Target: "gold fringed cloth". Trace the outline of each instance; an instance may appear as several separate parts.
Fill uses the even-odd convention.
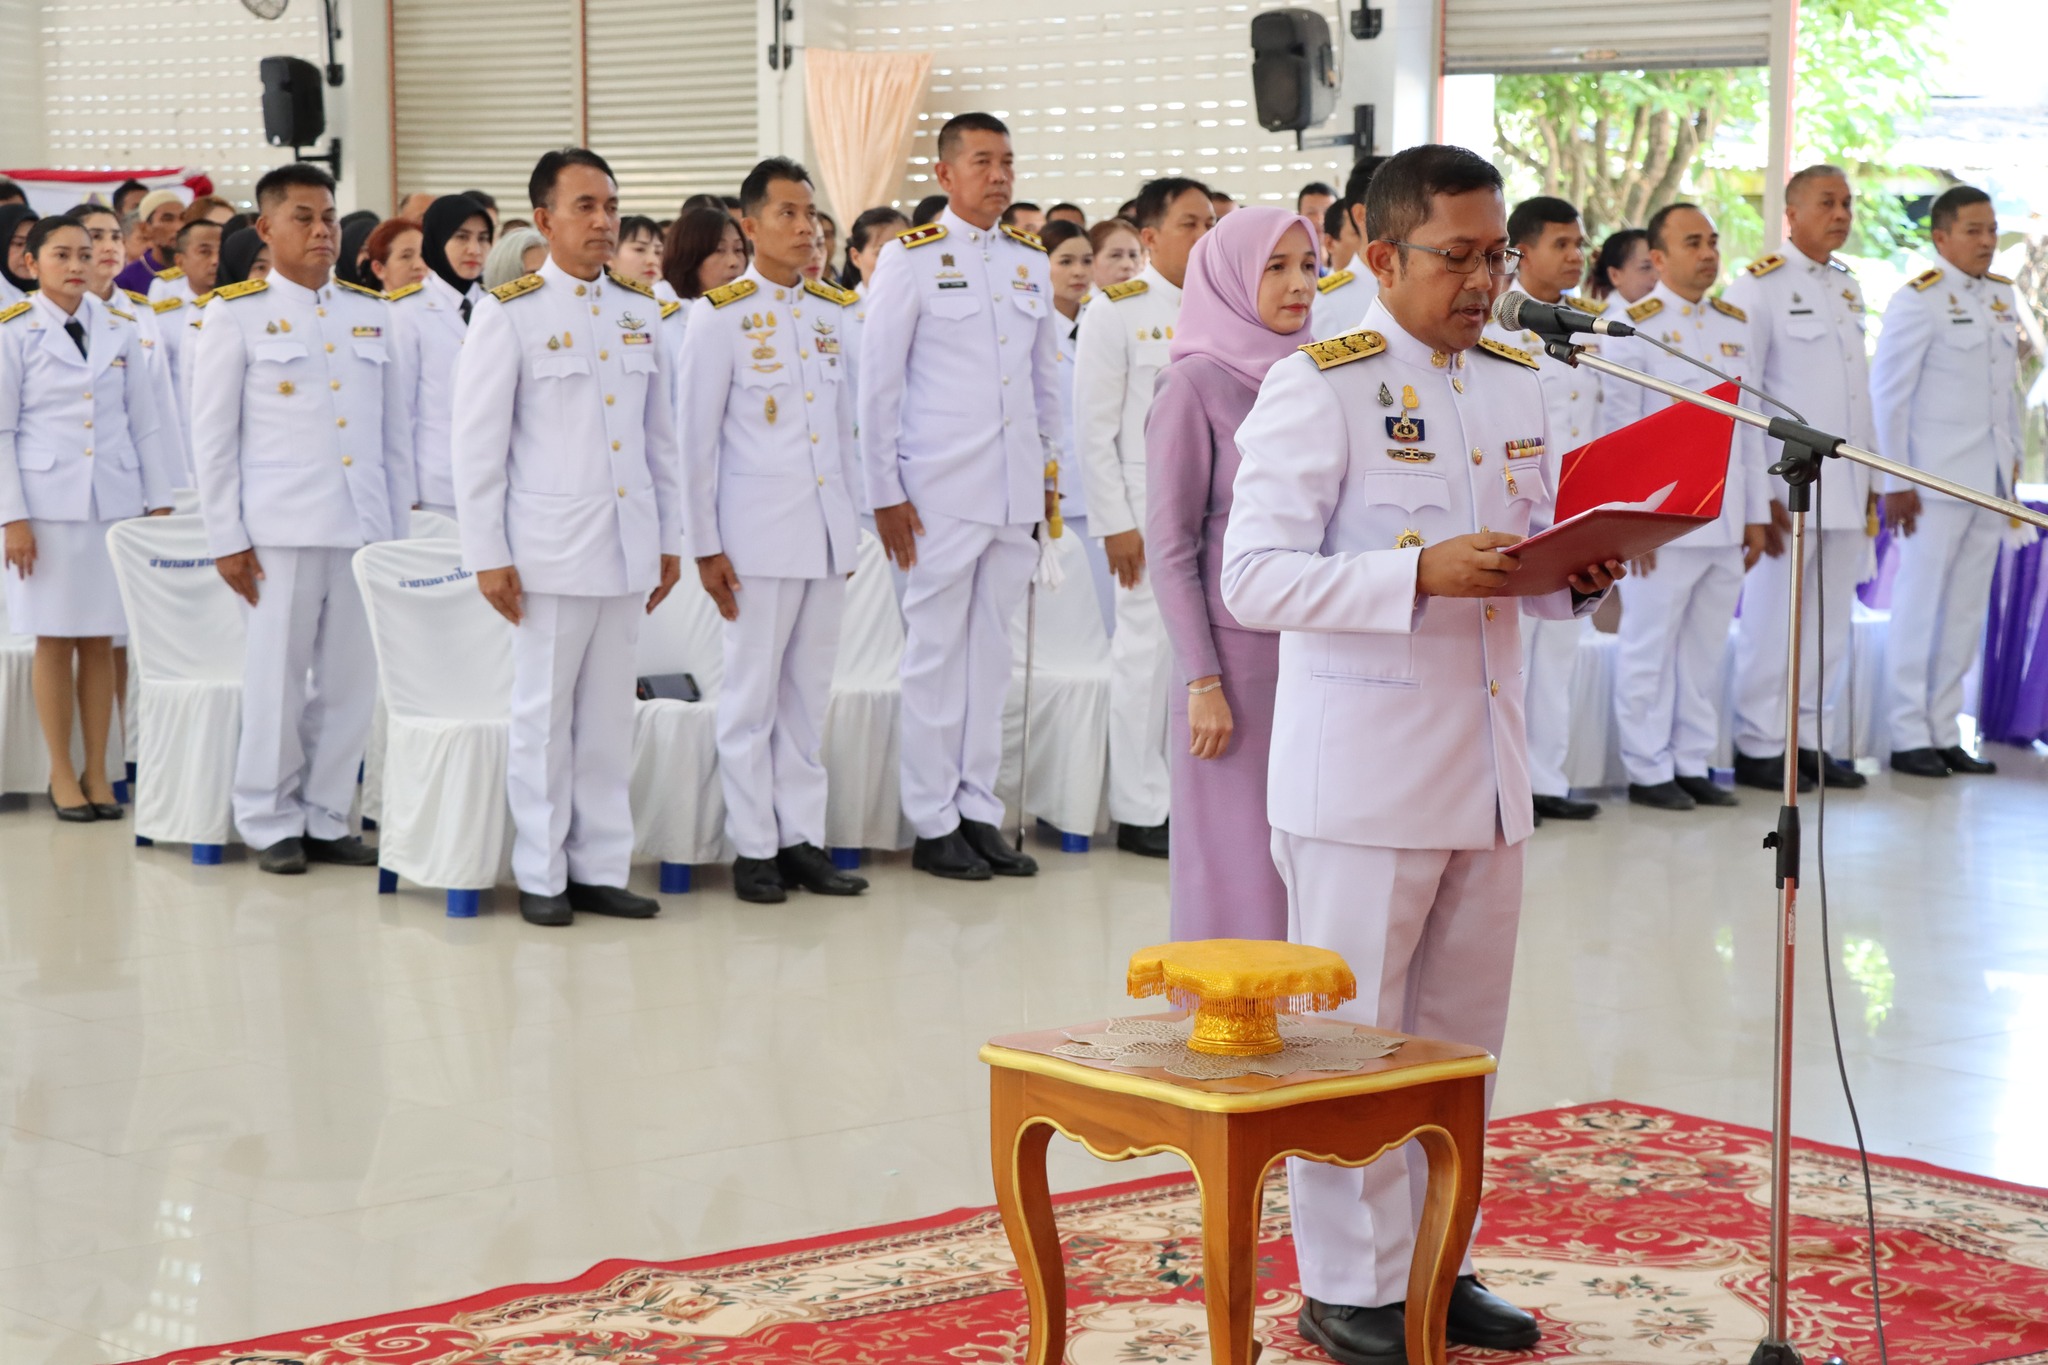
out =
[[[1133,953],[1128,966],[1127,993],[1136,998],[1163,995],[1176,1006],[1194,1011],[1194,1027],[1188,1043],[1190,1050],[1225,1056],[1258,1056],[1282,1049],[1276,1013],[1296,1014],[1325,1011],[1356,998],[1356,978],[1341,956],[1326,949],[1269,940],[1215,939],[1158,945]]]

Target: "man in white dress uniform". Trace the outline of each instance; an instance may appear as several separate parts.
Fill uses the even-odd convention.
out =
[[[1745,573],[1767,547],[1769,494],[1761,436],[1754,427],[1735,425],[1719,518],[1644,557],[1624,593],[1614,697],[1631,803],[1673,811],[1738,804],[1735,796],[1711,781],[1710,769],[1719,738],[1727,641]],[[1753,381],[1755,362],[1747,315],[1732,303],[1706,296],[1719,272],[1718,232],[1706,214],[1689,203],[1659,209],[1647,225],[1651,252],[1661,278],[1651,292],[1625,311],[1632,326],[1723,372]],[[1696,366],[1631,336],[1604,343],[1611,360],[1688,388],[1705,391],[1721,381]],[[1601,428],[1612,432],[1668,405],[1669,400],[1637,384],[1611,378],[1602,383]]]
[[[1366,199],[1372,176],[1388,158],[1381,156],[1365,156],[1355,162],[1349,174],[1342,199],[1338,201],[1352,236],[1360,243],[1358,255],[1347,266],[1329,272],[1318,283],[1318,293],[1311,306],[1310,333],[1317,339],[1328,339],[1359,327],[1380,286],[1363,257],[1363,245],[1371,240],[1366,221]]]
[[[1887,305],[1871,374],[1880,453],[1951,481],[2011,499],[2023,446],[2017,370],[2021,304],[2009,279],[1989,272],[1999,236],[1995,208],[1983,190],[1957,185],[1935,200],[1929,222],[1942,264],[1913,278]],[[1884,702],[1893,770],[1923,778],[1994,772],[1996,766],[1963,748],[1959,723],[1965,678],[1982,636],[1989,586],[2007,523],[1996,515],[1939,494],[1924,495],[1901,483],[1886,492],[1886,519],[1902,536],[1893,596]]]
[[[756,251],[747,272],[696,302],[682,350],[680,393],[684,526],[701,582],[724,619],[724,673],[717,705],[717,738],[728,835],[735,847],[734,890],[743,901],[781,903],[792,885],[826,895],[854,895],[867,881],[836,869],[824,851],[827,791],[822,732],[842,623],[846,579],[858,564],[853,392],[843,339],[852,293],[802,276],[819,226],[809,173],[779,156],[759,163],[741,184],[742,226]]]
[[[1853,196],[1842,168],[1822,164],[1799,170],[1787,183],[1785,204],[1787,246],[1750,264],[1727,289],[1727,299],[1748,314],[1756,353],[1752,364],[1758,386],[1798,410],[1809,423],[1866,449],[1877,449],[1865,338],[1866,311],[1858,282],[1834,253],[1846,242],[1852,225]],[[1802,636],[1799,790],[1816,785],[1823,753],[1822,704],[1839,700],[1849,672],[1852,616],[1868,543],[1872,473],[1866,466],[1840,459],[1826,461],[1806,535]],[[1745,582],[1735,648],[1734,776],[1739,784],[1781,792],[1786,742],[1785,684],[1790,572],[1788,525],[1782,480],[1769,478],[1772,526],[1765,553]],[[1827,782],[1831,788],[1863,788],[1867,780],[1848,762],[1829,757]],[[1782,449],[1766,437],[1765,459],[1775,462]],[[1825,677],[1815,655],[1824,645]]]
[[[620,228],[617,185],[606,162],[586,148],[544,154],[529,180],[529,198],[550,254],[539,270],[501,286],[475,307],[456,373],[452,462],[463,558],[486,599],[515,626],[508,787],[515,829],[513,863],[523,917],[545,927],[570,924],[576,911],[627,918],[651,918],[659,903],[626,890],[634,840],[629,804],[635,644],[641,615],[659,605],[680,578],[679,461],[655,297],[645,284],[605,272]]]
[[[1080,316],[1074,378],[1075,457],[1086,487],[1090,533],[1101,539],[1116,586],[1111,655],[1108,788],[1109,815],[1119,826],[1117,847],[1154,858],[1168,856],[1169,781],[1167,735],[1170,654],[1164,623],[1145,564],[1145,425],[1158,375],[1168,362],[1190,252],[1215,221],[1207,187],[1191,179],[1172,177],[1148,181],[1137,195],[1137,220],[1149,261],[1137,277],[1108,287]]]
[[[1010,848],[997,827],[1004,810],[994,791],[1001,760],[1003,709],[1012,671],[1011,628],[1037,559],[1032,527],[1052,515],[1063,415],[1057,367],[1057,320],[1044,250],[1034,237],[997,223],[1014,185],[1013,155],[1006,126],[989,114],[956,115],[939,132],[937,174],[949,202],[935,219],[884,246],[867,296],[861,346],[859,429],[865,480],[878,534],[893,560],[905,570],[901,759],[903,811],[917,834],[912,865],[935,875],[966,880],[1035,875],[1036,861]]]
[[[405,536],[414,495],[412,456],[389,335],[389,308],[379,294],[332,278],[338,235],[332,179],[319,167],[292,162],[265,175],[257,184],[258,228],[273,258],[270,276],[217,290],[203,326],[190,340],[192,453],[207,536],[222,578],[250,604],[242,714],[233,796],[235,824],[267,873],[302,874],[310,861],[373,866],[377,856],[349,832],[349,815],[376,697],[376,666],[365,610],[350,566],[354,551],[367,543]]]
[[[1290,938],[1342,953],[1360,981],[1359,999],[1336,1013],[1353,1021],[1501,1049],[1532,810],[1523,730],[1520,613],[1562,618],[1592,612],[1621,565],[1589,566],[1565,589],[1534,597],[1500,596],[1516,566],[1500,549],[1519,541],[1548,497],[1540,471],[1549,433],[1536,362],[1524,352],[1481,337],[1493,303],[1513,272],[1499,173],[1463,148],[1426,145],[1390,157],[1371,184],[1367,262],[1382,288],[1360,331],[1309,345],[1274,367],[1236,439],[1243,455],[1221,573],[1225,603],[1243,625],[1282,632],[1268,800],[1275,861],[1288,888]],[[1344,1365],[1392,1365],[1403,1360],[1403,1309],[1426,1164],[1405,1150],[1357,1170],[1297,1161],[1290,1170],[1304,1307],[1299,1330]],[[1450,1341],[1508,1351],[1537,1343],[1535,1319],[1480,1287],[1468,1262],[1449,1303]]]

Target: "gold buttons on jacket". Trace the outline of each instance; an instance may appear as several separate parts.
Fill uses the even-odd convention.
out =
[[[91,429],[93,425],[92,420],[88,418],[84,421],[83,425],[85,429]]]
[[[814,401],[814,391],[806,391],[804,396],[807,402]]]
[[[627,495],[627,490],[624,486],[620,486],[617,490],[617,495],[623,499]]]
[[[604,400],[607,406],[615,405],[615,395],[607,394]]]
[[[601,316],[601,309],[596,305],[592,305],[591,312],[593,316]]]
[[[580,297],[586,295],[587,291],[586,286],[579,283],[575,288],[575,294]]]
[[[819,443],[821,437],[816,433],[812,433],[810,437],[812,443],[815,444]]]
[[[332,354],[335,350],[335,345],[331,342],[325,343],[325,351]]]
[[[619,451],[621,448],[621,442],[615,439],[611,444],[612,451]]]
[[[1475,447],[1471,451],[1471,455],[1472,463],[1476,465],[1483,463],[1483,453],[1481,448]]]
[[[84,449],[84,455],[87,457],[91,457],[94,453],[93,448],[89,447]]]
[[[353,461],[352,456],[343,456],[341,459],[341,463],[346,467],[352,467]]]
[[[822,476],[818,476],[816,481],[817,481],[818,486],[824,486],[825,482],[824,478]]]
[[[344,428],[347,426],[347,421],[345,417],[339,417],[335,420],[337,421],[337,426]]]
[[[608,350],[601,348],[599,352],[599,359],[602,360],[608,359]]]
[[[1488,622],[1494,620],[1496,615],[1496,608],[1491,604],[1487,604],[1484,609],[1485,618]]]
[[[83,399],[88,400],[92,399],[93,395],[91,391],[87,391],[81,395]]]
[[[291,381],[288,380],[279,382],[278,391],[281,395],[288,396],[292,395],[295,391],[295,386]]]
[[[324,318],[326,315],[326,311],[323,306],[320,308],[316,308],[316,315]]]
[[[337,379],[330,380],[330,386],[331,390],[338,391],[341,386],[341,382]]]
[[[1498,696],[1499,686],[1497,680],[1489,680],[1489,690],[1490,696]]]

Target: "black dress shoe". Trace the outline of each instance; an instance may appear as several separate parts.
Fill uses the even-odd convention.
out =
[[[1475,1276],[1460,1276],[1455,1284],[1449,1302],[1447,1322],[1447,1337],[1450,1343],[1501,1351],[1523,1351],[1537,1346],[1541,1336],[1540,1326],[1534,1316],[1486,1290]]]
[[[519,894],[519,907],[522,918],[534,925],[545,927],[561,927],[573,923],[573,909],[566,893],[546,896],[521,890]]]
[[[122,806],[117,803],[109,803],[91,802],[90,807],[96,819],[107,821],[117,821],[124,818],[125,812]]]
[[[993,874],[990,864],[983,860],[968,843],[962,829],[957,829],[937,838],[917,838],[914,845],[912,867],[946,879],[981,881],[990,879]]]
[[[733,887],[738,898],[748,903],[765,904],[777,904],[787,902],[787,892],[776,859],[737,857],[733,865]]]
[[[1861,789],[1867,786],[1867,778],[1850,763],[1830,755],[1826,759],[1826,782],[1829,787],[1850,790]],[[1802,792],[1818,784],[1822,761],[1820,751],[1801,748],[1799,754],[1800,788]]]
[[[1942,760],[1953,772],[1965,774],[1992,774],[1997,772],[1997,763],[1972,757],[1965,749],[1958,745],[1941,749],[1937,751]],[[96,804],[95,811],[100,809]]]
[[[1633,804],[1673,811],[1692,811],[1698,803],[1673,780],[1655,784],[1628,784],[1628,799]]]
[[[360,838],[353,836],[330,840],[307,836],[301,840],[306,861],[310,863],[325,863],[346,866],[375,866],[379,857],[375,850],[365,845]]]
[[[1782,754],[1766,758],[1756,758],[1739,752],[1735,753],[1734,770],[1735,780],[1738,785],[1782,793],[1784,781],[1784,760]],[[1814,790],[1817,779],[1806,771],[1803,761],[1797,788],[1802,793]],[[1838,786],[1831,768],[1829,784]]]
[[[1942,751],[1928,747],[1893,752],[1890,756],[1890,766],[1893,771],[1914,776],[1932,778],[1947,778],[1951,772]]]
[[[1034,877],[1039,867],[1033,857],[1013,849],[994,825],[962,818],[960,831],[974,853],[984,861],[996,876]]]
[[[1675,779],[1676,785],[1699,805],[1731,807],[1741,804],[1736,796],[1704,776],[1677,775]]]
[[[1118,849],[1142,856],[1164,859],[1170,856],[1169,826],[1166,822],[1155,826],[1119,825],[1116,843]]]
[[[1600,813],[1600,806],[1595,802],[1575,800],[1567,796],[1538,795],[1533,796],[1534,809],[1538,819],[1547,818],[1574,821],[1583,821],[1592,819]]]
[[[1402,1305],[1368,1308],[1325,1304],[1308,1298],[1297,1319],[1297,1330],[1304,1339],[1323,1350],[1340,1365],[1406,1365],[1405,1317]]]
[[[89,802],[76,806],[67,807],[59,805],[54,801],[53,787],[45,789],[59,822],[76,823],[91,823],[96,821],[99,817],[93,804]]]
[[[291,837],[278,842],[260,851],[258,866],[261,871],[281,875],[302,875],[307,869],[309,861],[301,838]]]
[[[817,894],[833,896],[857,896],[869,888],[867,879],[838,869],[822,849],[806,842],[779,849],[776,860],[783,882]]]
[[[577,912],[629,919],[648,919],[658,914],[661,908],[658,901],[620,888],[578,883],[571,879],[568,883],[566,894],[571,908]]]

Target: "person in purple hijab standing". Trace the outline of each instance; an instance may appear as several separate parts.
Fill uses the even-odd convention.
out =
[[[1304,341],[1317,279],[1317,228],[1305,217],[1279,209],[1247,206],[1222,219],[1194,248],[1187,271],[1178,331],[1145,424],[1148,455],[1147,558],[1182,684],[1170,690],[1171,806],[1176,827],[1169,863],[1171,936],[1176,941],[1216,938],[1287,939],[1287,893],[1273,862],[1267,810],[1267,775],[1278,668],[1279,634],[1242,627],[1222,602],[1219,578],[1239,456],[1234,437],[1270,367]]]

